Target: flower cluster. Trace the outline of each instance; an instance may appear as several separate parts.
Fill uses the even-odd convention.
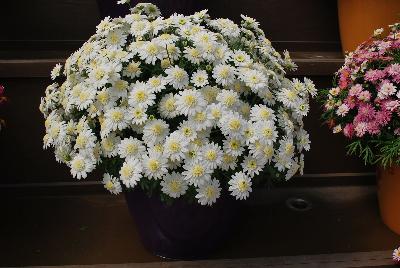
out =
[[[391,30],[387,37],[382,38],[383,29],[376,30],[371,38],[359,46],[354,52],[347,55],[344,66],[337,72],[334,87],[329,90],[323,91],[323,103],[325,111],[323,117],[335,133],[341,133],[348,138],[356,141],[349,145],[349,152],[360,154],[367,163],[374,163],[379,162],[384,165],[390,164],[398,158],[395,147],[400,146],[400,142],[396,140],[400,138],[400,39],[400,24],[390,25]],[[395,140],[399,145],[393,144]]]
[[[303,167],[303,150],[310,150],[309,134],[303,129],[303,118],[309,111],[309,95],[316,95],[315,85],[308,79],[302,82],[285,78],[286,71],[296,67],[286,51],[283,57],[275,51],[255,20],[244,15],[240,26],[228,19],[211,19],[205,10],[189,16],[175,14],[168,18],[161,17],[158,8],[151,4],[137,4],[126,17],[114,19],[106,18],[97,26],[97,32],[77,51],[68,58],[64,67],[58,64],[50,75],[57,81],[46,89],[46,95],[41,102],[40,109],[46,118],[45,125],[44,147],[54,147],[57,161],[67,164],[73,176],[79,179],[84,178],[98,166],[105,171],[103,181],[105,188],[115,194],[138,185],[148,192],[159,191],[162,198],[168,200],[182,196],[195,198],[203,205],[210,205],[216,201],[224,188],[238,199],[246,199],[252,190],[254,178],[264,170],[273,178],[290,178]]]

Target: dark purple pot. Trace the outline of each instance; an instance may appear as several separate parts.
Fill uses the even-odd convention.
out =
[[[151,252],[156,255],[167,258],[185,260],[205,258],[222,246],[232,232],[239,221],[240,217],[240,202],[233,200],[230,196],[222,197],[212,206],[202,206],[196,203],[190,204],[181,199],[176,200],[172,205],[168,205],[162,202],[159,196],[148,197],[142,190],[138,189],[125,194],[126,200],[131,214],[137,226],[143,245]]]
[[[189,15],[194,13],[194,12],[199,10],[198,7],[197,0],[149,0],[145,1],[135,0],[131,0],[131,7],[135,6],[137,3],[142,2],[152,3],[158,6],[162,14],[162,16],[167,17],[174,13],[181,13],[185,15]],[[122,16],[128,14],[129,10],[128,5],[117,5],[115,0],[97,0],[99,8],[101,18],[108,16],[115,17]]]

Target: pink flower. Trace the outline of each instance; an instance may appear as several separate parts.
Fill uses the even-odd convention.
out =
[[[339,85],[340,89],[345,89],[347,86],[349,82],[350,73],[348,69],[344,68],[346,69],[344,69],[340,72]]]
[[[362,103],[358,108],[358,113],[355,118],[354,120],[357,122],[361,122],[362,121],[368,122],[374,119],[376,112],[373,106],[369,103]]]
[[[356,99],[354,97],[348,96],[350,97],[347,97],[344,101],[345,104],[351,109],[353,109],[356,105]]]
[[[386,81],[384,81],[380,86],[378,92],[378,98],[380,99],[384,99],[396,93],[396,86],[392,85],[394,84]]]
[[[363,137],[366,133],[368,129],[368,124],[365,122],[360,122],[357,124],[356,125],[354,129],[357,137]]]
[[[339,106],[336,112],[336,114],[343,117],[348,113],[349,109],[349,107],[345,104],[343,104]]]
[[[347,123],[343,130],[344,135],[349,138],[352,138],[354,134],[354,127],[352,123],[348,123],[348,125]]]
[[[375,82],[375,81],[383,79],[386,75],[385,71],[379,70],[368,70],[364,76],[364,79],[371,82]]]
[[[366,102],[370,101],[371,96],[370,92],[366,91],[362,91],[358,96],[358,99],[361,101]]]
[[[392,113],[390,111],[386,110],[380,110],[382,111],[377,111],[375,116],[375,120],[378,124],[382,126],[386,126],[390,121],[392,116]]]
[[[357,84],[353,86],[352,86],[349,91],[349,96],[355,96],[357,97],[362,91],[363,90],[362,85],[358,84]]]
[[[400,64],[396,63],[394,64],[393,64],[385,68],[385,72],[386,71],[388,75],[393,76],[395,76],[400,75]]]
[[[396,63],[391,65],[387,67],[386,66],[385,72],[386,70],[387,74],[391,76],[396,83],[400,83],[400,64]]]
[[[400,102],[397,100],[392,100],[394,101],[389,101],[385,103],[385,108],[389,111],[393,112],[395,110],[400,106]]]
[[[376,135],[380,134],[381,130],[380,131],[380,126],[376,121],[372,121],[367,123],[367,132],[372,135]]]
[[[398,128],[394,130],[394,134],[398,136],[400,136],[400,128]]]

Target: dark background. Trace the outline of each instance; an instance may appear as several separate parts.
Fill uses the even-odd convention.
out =
[[[77,48],[93,33],[104,12],[113,13],[109,6],[114,6],[117,0],[107,1],[103,0],[99,8],[97,0],[16,0],[3,2],[0,11],[0,65],[2,60],[63,58]],[[296,0],[249,0],[245,1],[231,0],[160,0],[151,2],[158,3],[165,15],[171,14],[172,7],[178,12],[188,14],[195,10],[208,9],[211,17],[226,17],[237,21],[241,12],[257,19],[276,48],[280,50],[287,49],[292,52],[307,51],[340,52],[340,41],[338,29],[336,0],[303,0],[300,6]],[[20,77],[16,78],[6,77],[0,73],[0,83],[6,87],[6,93],[10,99],[9,103],[0,109],[0,114],[7,122],[7,126],[0,134],[0,184],[35,182],[73,181],[66,166],[57,164],[51,150],[42,151],[42,138],[44,134],[44,121],[38,109],[40,97],[44,95],[44,89],[50,82],[50,78]],[[313,102],[310,116],[306,120],[306,126],[310,133],[312,141],[312,149],[306,156],[306,174],[356,173],[373,171],[371,167],[366,167],[358,159],[346,156],[344,147],[346,143],[343,137],[333,135],[326,127],[321,125],[319,118],[321,111],[319,105]],[[311,76],[319,88],[329,87],[333,75]],[[98,180],[99,176],[94,174],[87,180]]]

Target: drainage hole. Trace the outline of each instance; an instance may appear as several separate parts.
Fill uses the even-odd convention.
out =
[[[301,211],[301,212],[310,210],[312,207],[312,206],[311,202],[305,199],[301,198],[289,198],[286,202],[287,207],[292,210],[297,211]]]

